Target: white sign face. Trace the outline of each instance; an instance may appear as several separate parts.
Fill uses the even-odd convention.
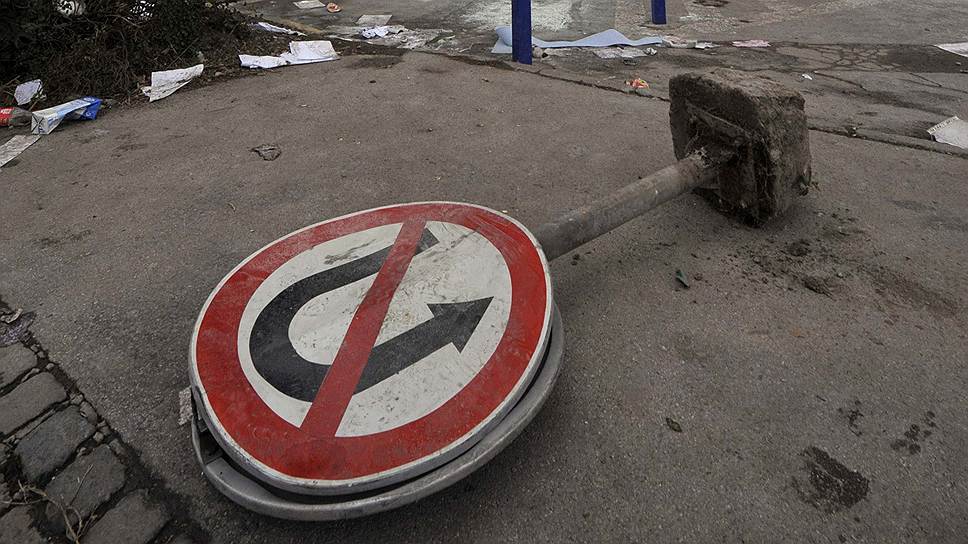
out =
[[[453,397],[473,378],[493,354],[507,325],[511,295],[510,275],[502,255],[486,238],[461,225],[441,222],[427,222],[426,227],[437,243],[415,255],[392,300],[376,341],[376,347],[405,339],[404,334],[436,318],[429,305],[491,299],[466,344],[460,350],[445,338],[439,338],[439,348],[385,379],[353,395],[337,431],[337,436],[357,436],[388,430],[422,417]],[[321,244],[283,264],[264,281],[247,304],[240,326],[238,350],[244,373],[253,387],[275,413],[293,425],[300,426],[313,402],[295,398],[276,388],[261,375],[253,363],[249,348],[253,326],[263,309],[282,292],[301,279],[346,265],[391,246],[399,233],[402,224],[392,224],[354,233]],[[325,367],[332,364],[358,307],[374,281],[375,273],[314,297],[298,309],[288,327],[288,338],[296,352],[305,360]]]

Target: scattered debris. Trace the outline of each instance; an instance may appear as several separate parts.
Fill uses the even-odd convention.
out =
[[[406,31],[405,27],[398,25],[393,26],[382,26],[368,27],[363,29],[360,34],[364,39],[383,38],[391,34],[397,34]]]
[[[737,41],[733,41],[732,44],[734,47],[745,48],[761,48],[770,47],[770,42],[763,40],[757,40],[753,40]]]
[[[24,312],[19,309],[15,311],[5,311],[4,316],[15,314],[15,317],[8,320],[0,321],[0,347],[6,347],[14,344],[20,341],[22,337],[26,334],[29,328],[36,318],[34,312]]]
[[[690,39],[685,39],[673,36],[666,36],[662,38],[662,44],[667,47],[674,48],[695,48],[697,45],[697,41]]]
[[[434,40],[442,33],[447,31],[443,29],[428,29],[412,30],[399,25],[390,26],[391,32],[388,36],[381,38],[375,38],[368,42],[374,44],[405,49],[414,49],[421,47]],[[402,29],[398,31],[392,31],[397,28]]]
[[[357,20],[356,24],[361,27],[374,27],[387,25],[392,16],[393,15],[363,15]]]
[[[0,322],[6,324],[10,324],[19,319],[23,312],[22,308],[18,308],[11,313],[5,313],[2,315],[0,315]]]
[[[64,119],[73,120],[87,119],[91,120],[95,119],[101,104],[101,100],[94,97],[84,97],[53,107],[32,112],[32,134],[50,134]]]
[[[649,85],[644,79],[640,78],[637,78],[626,81],[626,84],[636,90],[641,89],[650,89]]]
[[[149,98],[149,102],[153,102],[167,97],[202,73],[204,68],[204,64],[198,64],[188,68],[163,71],[156,71],[151,73],[151,85],[142,88],[143,94]]]
[[[43,85],[41,79],[35,79],[18,85],[15,89],[14,95],[17,105],[21,105],[28,104],[36,98],[43,98]]]
[[[675,270],[675,278],[681,285],[687,289],[691,288],[687,275],[680,269]]]
[[[263,160],[272,161],[278,158],[281,154],[281,150],[278,146],[270,144],[263,144],[259,146],[251,148],[251,151],[256,152]]]
[[[257,28],[264,31],[275,33],[280,33],[290,35],[303,36],[307,35],[305,33],[274,25],[267,22],[257,22],[252,24],[252,28]]]
[[[968,149],[968,121],[961,120],[958,116],[953,116],[928,129],[928,133],[937,141],[958,147],[964,149]]]
[[[665,423],[668,428],[677,433],[682,433],[683,431],[681,425],[676,421],[670,418],[666,417],[665,419]]]
[[[805,79],[809,80],[813,80],[813,77],[810,75],[806,73],[803,73],[802,76]]]
[[[311,9],[322,8],[326,5],[318,0],[301,0],[293,2],[295,6],[301,9]]]
[[[658,54],[658,50],[654,48],[650,47],[644,50],[644,53],[648,56],[654,56]]]
[[[290,42],[290,51],[277,56],[258,56],[239,54],[241,66],[249,68],[271,68],[288,65],[321,62],[335,60],[339,58],[330,41],[326,40],[317,40],[315,41],[302,41]]]
[[[667,47],[685,49],[683,48],[706,49],[720,47],[712,42],[702,42],[692,39],[686,39],[673,36],[664,36],[662,39],[662,45]]]
[[[941,49],[961,56],[968,57],[968,42],[962,42],[960,43],[956,43],[938,44],[935,46]]]
[[[338,4],[331,2],[326,5],[326,10],[330,13],[337,13],[341,11],[342,9]]]
[[[0,146],[0,168],[15,158],[40,138],[40,135],[18,135],[13,137],[5,143]]]
[[[546,41],[532,36],[533,45],[544,49],[553,48],[578,47],[607,47],[619,45],[635,46],[652,45],[662,43],[662,37],[646,37],[636,40],[631,39],[615,29],[609,29],[578,40],[566,41]],[[510,54],[512,50],[512,36],[511,27],[503,26],[496,29],[498,39],[491,52],[495,54]]]
[[[655,54],[656,50],[651,47],[644,51],[639,49],[627,47],[610,47],[606,48],[597,48],[592,51],[598,57],[603,59],[630,58],[635,58]],[[650,50],[654,53],[649,53]]]
[[[0,127],[5,126],[22,126],[30,124],[32,117],[30,111],[15,107],[5,107],[0,109]]]

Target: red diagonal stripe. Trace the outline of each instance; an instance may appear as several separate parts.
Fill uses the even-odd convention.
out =
[[[319,437],[330,437],[335,435],[380,331],[391,301],[414,255],[425,225],[424,221],[407,221],[402,227],[394,244],[373,283],[357,310],[331,367],[325,378],[301,427]]]

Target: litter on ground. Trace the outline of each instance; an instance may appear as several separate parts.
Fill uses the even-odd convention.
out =
[[[326,40],[317,40],[315,41],[298,41],[290,42],[290,50],[277,56],[257,56],[240,54],[239,58],[242,67],[253,68],[271,68],[295,64],[305,64],[335,60],[339,58],[330,41]]]
[[[928,133],[937,141],[958,147],[964,149],[968,149],[968,121],[963,120],[955,115],[928,129]]]
[[[732,44],[734,47],[745,48],[761,48],[770,47],[770,42],[763,40],[746,40],[744,41],[733,41]]]
[[[532,37],[532,44],[543,49],[571,47],[607,47],[619,45],[633,46],[652,45],[662,43],[662,37],[644,37],[637,40],[632,40],[620,32],[614,29],[610,29],[576,40],[546,41],[536,37]],[[503,26],[496,29],[498,39],[491,52],[495,54],[510,54],[512,50],[512,32],[510,26]]]
[[[666,36],[662,38],[662,44],[671,48],[696,48],[698,42],[695,40],[681,38],[673,36]]]
[[[962,42],[960,43],[956,43],[938,44],[935,46],[941,49],[961,56],[968,57],[968,42]]]
[[[270,144],[263,144],[259,146],[251,148],[251,151],[256,152],[264,161],[273,161],[281,155],[281,150],[278,146]]]
[[[17,105],[22,105],[30,103],[35,97],[41,97],[43,93],[43,86],[40,79],[35,79],[18,85],[15,89],[14,95]]]
[[[152,72],[151,77],[151,85],[142,88],[142,92],[149,98],[149,103],[165,98],[197,77],[203,72],[204,66],[202,63],[188,68]]]
[[[641,89],[650,89],[649,85],[644,79],[640,78],[630,79],[625,83],[636,90]]]
[[[305,33],[271,24],[267,22],[257,22],[252,24],[252,27],[265,31],[275,33],[280,33],[290,35],[303,36],[307,35]]]
[[[309,9],[322,8],[326,5],[318,0],[300,0],[292,3],[296,6],[301,9]]]
[[[0,168],[15,158],[40,138],[40,135],[16,135],[0,146]]]
[[[649,48],[644,51],[636,48],[618,47],[610,47],[606,48],[597,48],[593,50],[593,53],[600,58],[605,59],[630,58],[636,58],[644,56],[656,54],[656,50],[652,48]]]
[[[4,107],[0,109],[0,127],[7,126],[22,126],[30,124],[32,117],[31,113],[29,111],[15,107]]]
[[[389,35],[404,32],[407,28],[397,25],[395,26],[382,26],[368,27],[363,29],[360,34],[364,39],[383,38]]]
[[[102,101],[94,97],[84,97],[57,106],[32,112],[32,134],[50,134],[63,120],[80,120],[84,119],[91,120],[95,119]]]

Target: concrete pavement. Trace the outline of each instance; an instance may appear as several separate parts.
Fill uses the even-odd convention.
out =
[[[266,519],[237,508],[212,489],[195,467],[186,427],[178,426],[178,392],[186,385],[187,345],[195,315],[212,287],[237,262],[272,239],[320,219],[392,202],[432,199],[464,200],[507,211],[530,227],[673,161],[665,102],[421,53],[343,58],[337,62],[289,68],[194,90],[184,89],[164,101],[59,128],[0,172],[5,197],[0,202],[0,284],[4,301],[38,312],[34,333],[116,431],[141,454],[145,464],[190,506],[188,510],[216,542],[475,542],[648,541],[959,542],[968,529],[968,470],[963,462],[968,443],[965,297],[968,290],[965,160],[958,157],[812,132],[816,189],[783,221],[756,231],[718,215],[697,197],[687,196],[553,263],[556,296],[566,322],[564,373],[544,410],[512,446],[474,475],[444,493],[383,516],[331,524],[299,524]],[[269,163],[248,150],[264,142],[279,145],[283,156]],[[687,291],[674,280],[676,268],[694,280]]]

